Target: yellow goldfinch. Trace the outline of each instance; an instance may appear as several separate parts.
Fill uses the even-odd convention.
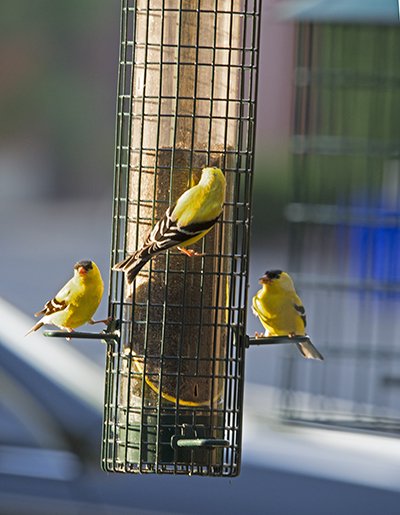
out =
[[[265,330],[264,336],[287,336],[292,337],[296,335],[306,336],[306,320],[305,310],[301,300],[297,294],[292,280],[288,273],[278,270],[266,271],[259,281],[262,287],[253,298],[252,305],[253,312],[260,320]],[[297,342],[297,346],[305,358],[323,360],[323,357],[311,342]]]
[[[86,323],[95,324],[92,318],[100,303],[103,293],[104,287],[102,278],[99,270],[96,264],[92,261],[84,260],[75,264],[74,269],[74,275],[63,287],[56,295],[53,299],[48,301],[42,310],[35,314],[36,317],[42,315],[42,319],[29,330],[27,334],[37,330],[45,324],[50,324],[55,325],[70,332],[77,327]],[[107,321],[103,320],[101,322],[107,323]]]
[[[203,168],[200,181],[181,195],[174,206],[168,208],[164,216],[155,225],[141,248],[114,266],[113,269],[124,271],[127,275],[128,283],[132,283],[136,276],[142,268],[152,257],[161,252],[176,246],[183,253],[189,256],[198,255],[194,250],[183,248],[196,242],[205,236],[213,227],[222,212],[225,199],[226,180],[221,170],[215,167]]]

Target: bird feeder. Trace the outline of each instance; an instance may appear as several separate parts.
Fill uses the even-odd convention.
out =
[[[190,258],[173,249],[154,257],[139,274],[132,285],[128,285],[121,272],[111,271],[108,312],[119,324],[119,339],[108,341],[102,462],[105,471],[236,476],[240,469],[242,404],[251,203],[255,123],[260,9],[260,0],[122,0],[117,113],[115,174],[111,266],[139,248],[153,226],[184,191],[199,179],[202,168],[215,165],[224,171],[227,182],[226,200],[223,213],[216,225],[194,248],[202,256]]]

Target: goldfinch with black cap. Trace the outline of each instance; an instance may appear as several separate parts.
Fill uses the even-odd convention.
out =
[[[125,272],[129,284],[133,282],[138,273],[151,258],[159,253],[176,246],[181,252],[190,257],[198,255],[194,250],[184,248],[201,239],[212,229],[222,212],[225,199],[226,181],[224,174],[219,168],[213,167],[203,168],[200,181],[181,195],[173,206],[168,209],[162,219],[157,222],[141,248],[114,266],[114,270]]]
[[[260,320],[265,330],[264,336],[306,336],[306,318],[304,306],[300,298],[297,294],[292,280],[288,273],[280,270],[271,270],[266,272],[259,280],[262,287],[253,298],[252,305],[253,312]],[[323,357],[311,342],[311,341],[296,343],[297,347],[305,358],[312,359],[323,360]],[[256,332],[256,337],[259,336]]]
[[[36,331],[44,325],[51,324],[69,332],[86,323],[92,324],[97,323],[92,318],[100,303],[103,294],[104,286],[100,272],[97,266],[93,261],[83,260],[75,264],[73,276],[56,295],[55,297],[47,302],[42,310],[35,314],[36,317],[43,315],[40,321],[31,328],[27,334]],[[109,321],[103,320],[101,322],[107,323]]]

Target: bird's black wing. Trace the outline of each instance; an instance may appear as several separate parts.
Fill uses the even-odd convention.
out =
[[[300,305],[294,304],[294,307],[297,312],[300,316],[303,322],[304,326],[305,329],[307,324],[306,318],[305,309],[303,305]]]
[[[155,255],[163,251],[185,242],[199,235],[206,230],[211,228],[216,222],[218,218],[209,221],[196,224],[191,224],[183,228],[178,226],[176,222],[171,216],[175,206],[171,206],[166,212],[162,219],[159,220],[153,228],[140,249],[120,262],[115,265],[113,269],[120,270],[125,270],[139,260],[147,261]]]
[[[54,298],[50,300],[45,304],[43,309],[35,314],[34,316],[37,317],[43,315],[49,315],[63,310],[67,307],[67,303],[66,301],[58,300],[55,296]]]
[[[154,227],[144,243],[142,248],[135,255],[136,258],[143,258],[183,243],[199,235],[206,230],[211,228],[216,222],[218,218],[208,221],[200,223],[187,225],[184,228],[179,226],[176,221],[172,219],[171,215],[175,207],[173,206],[167,210],[164,216]]]

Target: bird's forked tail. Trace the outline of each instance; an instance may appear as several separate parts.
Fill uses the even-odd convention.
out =
[[[37,322],[25,335],[26,336],[35,331],[36,331],[42,327],[45,324],[41,321]]]
[[[316,348],[312,343],[311,340],[306,341],[300,342],[296,344],[299,350],[303,356],[304,357],[308,359],[324,360],[323,356],[322,355]]]
[[[113,270],[119,271],[123,271],[126,273],[126,277],[129,284],[131,284],[134,280],[137,275],[147,262],[149,261],[150,257],[147,258],[143,257],[137,257],[134,255],[129,256],[115,265],[113,266]]]

